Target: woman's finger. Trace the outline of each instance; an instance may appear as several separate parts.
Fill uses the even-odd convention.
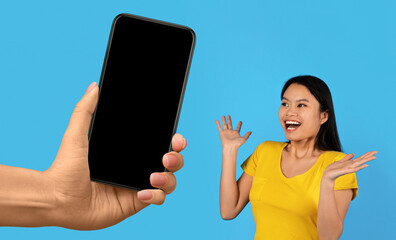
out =
[[[231,118],[229,114],[227,117],[228,124],[227,125],[228,129],[232,129],[231,130],[233,129],[232,124]]]
[[[249,138],[252,133],[251,131],[250,131],[246,133],[243,138],[246,140]]]
[[[218,131],[221,132],[223,130],[221,126],[219,121],[217,120],[216,119],[216,124],[218,128]]]
[[[378,152],[376,151],[370,151],[372,152],[368,152],[359,157],[353,160],[356,162],[357,162],[363,159],[368,158],[376,154]]]
[[[365,165],[362,165],[358,167],[357,167],[355,172],[359,171],[369,166],[368,164],[363,164]]]
[[[239,121],[235,130],[239,133],[241,129],[242,123],[243,122]]]
[[[359,166],[369,161],[371,161],[377,158],[375,157],[377,156],[370,156],[360,159],[356,160],[358,159],[353,160],[354,165]]]
[[[353,153],[351,153],[349,154],[345,155],[347,156],[343,156],[345,157],[338,161],[341,162],[345,162],[352,159],[354,155]]]
[[[222,116],[222,118],[223,130],[224,130],[228,129],[226,120],[225,116]]]

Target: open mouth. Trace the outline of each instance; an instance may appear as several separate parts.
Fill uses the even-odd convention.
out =
[[[300,122],[287,120],[288,121],[285,121],[286,130],[291,130],[289,131],[296,130],[301,124]]]

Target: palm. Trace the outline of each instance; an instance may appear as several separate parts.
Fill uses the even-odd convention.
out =
[[[244,144],[250,136],[251,132],[247,132],[243,137],[240,135],[240,131],[242,124],[240,121],[234,131],[232,124],[231,118],[229,115],[227,118],[227,122],[224,116],[222,118],[222,127],[217,119],[216,122],[218,128],[221,141],[223,147],[226,146],[234,146],[238,147]]]
[[[137,199],[137,192],[135,191],[117,187],[112,186],[94,182],[90,182],[92,183],[92,199],[96,199],[96,201],[90,201],[90,209],[89,214],[92,221],[81,221],[92,225],[94,229],[98,229],[107,227],[115,224],[133,215],[148,205],[148,204],[142,202]]]
[[[63,221],[61,225],[67,228],[84,230],[99,229],[111,226],[118,223],[127,218],[133,215],[150,204],[138,200],[136,191],[118,187],[112,186],[91,181],[89,177],[89,171],[83,161],[74,160],[70,158],[67,165],[61,164],[62,159],[57,159],[47,172],[47,175],[53,184],[55,196],[57,200],[67,211],[66,215],[73,215],[73,221]],[[76,171],[76,168],[80,168],[80,171]],[[76,164],[78,162],[81,164]]]
[[[87,147],[88,139],[84,138],[79,141],[70,141],[68,134],[65,134],[55,161],[51,167],[45,172],[53,184],[55,196],[62,206],[67,206],[64,208],[69,210],[67,214],[75,214],[74,220],[63,223],[65,227],[73,229],[98,229],[110,226],[115,224],[136,213],[148,205],[138,200],[136,191],[121,188],[90,181],[89,168],[87,162],[87,148],[81,148],[81,144]]]
[[[375,159],[377,157],[373,156],[378,152],[374,151],[371,151],[373,152],[368,152],[365,154],[357,158],[352,160],[352,159],[354,155],[353,154],[349,154],[347,155],[342,159],[331,164],[326,168],[323,176],[332,181],[334,181],[339,177],[343,175],[359,171],[364,168],[368,167],[367,162]]]
[[[240,137],[240,133],[234,130],[233,130],[225,129],[227,130],[223,130],[220,134],[221,141],[223,145],[227,145],[231,144],[240,145],[244,144],[246,141],[246,139],[241,136]]]

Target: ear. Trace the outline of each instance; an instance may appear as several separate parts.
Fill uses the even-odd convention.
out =
[[[324,111],[320,113],[320,117],[321,125],[325,123],[326,122],[327,122],[329,114],[328,115],[328,110],[327,110],[325,111]]]

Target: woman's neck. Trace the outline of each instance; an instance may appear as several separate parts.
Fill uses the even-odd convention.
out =
[[[304,139],[306,140],[296,141],[291,141],[285,149],[288,152],[289,156],[297,160],[301,159],[305,159],[313,157],[318,157],[324,152],[314,147],[316,146],[315,145],[315,139]]]

